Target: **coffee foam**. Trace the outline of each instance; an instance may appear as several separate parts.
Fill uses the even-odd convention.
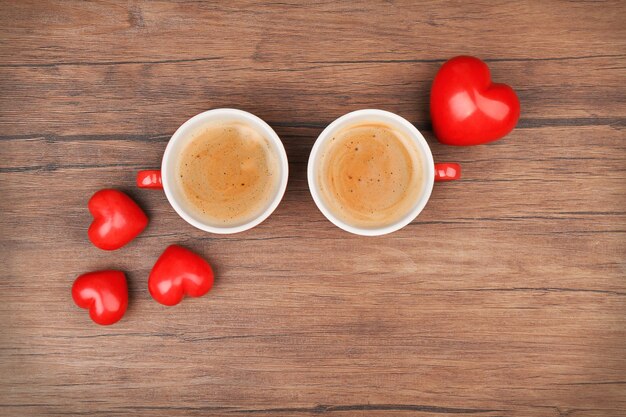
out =
[[[261,214],[270,204],[279,185],[280,179],[278,158],[267,138],[249,125],[239,122],[209,124],[198,131],[182,151],[177,166],[176,179],[188,205],[201,220],[217,226],[235,226],[246,223]]]
[[[362,228],[380,228],[395,223],[410,212],[423,191],[424,185],[422,157],[417,145],[405,134],[385,124],[379,123],[359,123],[340,130],[326,142],[321,150],[317,180],[321,197],[328,208],[336,217],[348,224]]]

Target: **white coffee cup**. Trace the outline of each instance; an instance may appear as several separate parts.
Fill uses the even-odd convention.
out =
[[[172,136],[168,143],[164,153],[160,170],[140,171],[137,176],[137,185],[142,188],[164,189],[167,199],[178,215],[194,227],[209,232],[219,234],[229,234],[241,232],[255,227],[269,217],[279,204],[285,192],[288,180],[288,161],[284,147],[279,137],[268,124],[258,117],[248,112],[235,109],[221,108],[206,111],[195,116],[183,123]],[[245,124],[256,130],[268,140],[272,150],[277,157],[280,180],[275,192],[267,206],[258,216],[245,223],[233,226],[222,226],[209,223],[196,215],[194,210],[190,206],[176,180],[176,173],[177,161],[186,145],[194,138],[194,133],[205,125],[213,122],[224,123],[232,122]]]
[[[341,229],[358,235],[371,236],[383,235],[399,230],[415,219],[425,207],[430,197],[435,181],[447,181],[460,178],[460,165],[453,163],[447,163],[435,164],[431,151],[425,139],[414,125],[400,116],[390,112],[376,109],[366,109],[351,112],[340,117],[327,126],[318,137],[310,153],[307,175],[310,192],[317,206],[327,219]],[[422,157],[422,175],[424,179],[423,188],[412,203],[410,211],[403,217],[391,224],[377,228],[361,228],[347,223],[338,218],[326,204],[321,197],[318,183],[321,151],[325,148],[326,143],[338,132],[349,126],[356,125],[361,123],[379,123],[387,125],[403,133],[415,143]]]

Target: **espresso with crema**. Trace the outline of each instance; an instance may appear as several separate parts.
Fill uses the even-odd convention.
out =
[[[320,194],[326,206],[337,218],[350,225],[362,228],[378,228],[387,226],[395,223],[410,213],[423,190],[424,185],[423,170],[423,163],[420,150],[410,137],[388,125],[380,123],[360,123],[340,130],[324,144],[321,150],[317,178]]]
[[[280,169],[279,160],[269,140],[252,127],[239,122],[209,124],[197,133],[193,139],[187,144],[178,160],[177,175],[178,184],[183,193],[188,204],[203,221],[220,226],[234,226],[245,223],[255,218],[268,208],[279,186],[280,178]]]

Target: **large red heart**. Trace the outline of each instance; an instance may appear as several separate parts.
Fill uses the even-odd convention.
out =
[[[214,280],[214,275],[211,266],[203,258],[187,249],[176,245],[171,245],[164,251],[155,264],[149,276],[148,286],[150,294],[157,302],[169,306],[177,305],[185,295],[192,297],[199,297],[207,293],[212,287]]]
[[[508,134],[515,127],[520,115],[520,103],[513,89],[507,85],[492,83],[488,66],[478,58],[467,56],[460,56],[451,59],[442,65],[435,78],[431,90],[430,112],[435,134],[440,142],[450,145],[465,146],[481,144],[497,140]]]
[[[121,271],[111,270],[106,270],[83,274],[76,279],[72,287],[72,296],[74,301],[78,307],[89,309],[89,313],[92,320],[101,325],[110,325],[115,323],[122,318],[127,308],[128,302],[128,292],[125,274]]]
[[[96,247],[106,250],[114,250],[120,248],[128,243],[144,230],[148,223],[148,218],[138,205],[128,196],[120,191],[112,189],[105,189],[97,192],[89,199],[88,207],[94,219],[88,230],[88,235],[90,240]]]

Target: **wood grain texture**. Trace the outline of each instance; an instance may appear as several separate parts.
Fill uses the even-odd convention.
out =
[[[616,2],[402,2],[148,2],[0,1],[0,416],[163,416],[204,415],[253,416],[625,416],[626,404],[626,3]],[[352,237],[331,225],[315,207],[306,185],[306,160],[315,138],[330,121],[351,110],[372,107],[393,111],[412,121],[424,132],[438,161],[460,161],[464,169],[463,181],[437,185],[425,211],[404,230],[379,238]],[[286,196],[274,215],[255,229],[232,236],[215,236],[196,230],[177,217],[161,193],[135,189],[134,174],[139,168],[156,168],[169,136],[189,117],[205,109],[230,106],[248,110],[267,120],[282,138],[289,156],[291,176]],[[458,54],[474,54],[488,61],[495,79],[510,83],[519,94],[523,111],[517,130],[501,142],[472,148],[449,148],[435,142],[428,118],[428,96],[431,79],[443,61]],[[209,295],[167,309],[152,300],[147,291],[147,274],[161,251],[170,243],[181,243],[206,256],[216,268],[217,284]],[[152,222],[140,237],[114,254],[97,250],[86,239],[88,197],[101,187],[117,187],[130,193],[147,210]],[[132,299],[125,319],[111,327],[97,327],[70,300],[72,279],[86,271],[114,267],[127,271]]]

